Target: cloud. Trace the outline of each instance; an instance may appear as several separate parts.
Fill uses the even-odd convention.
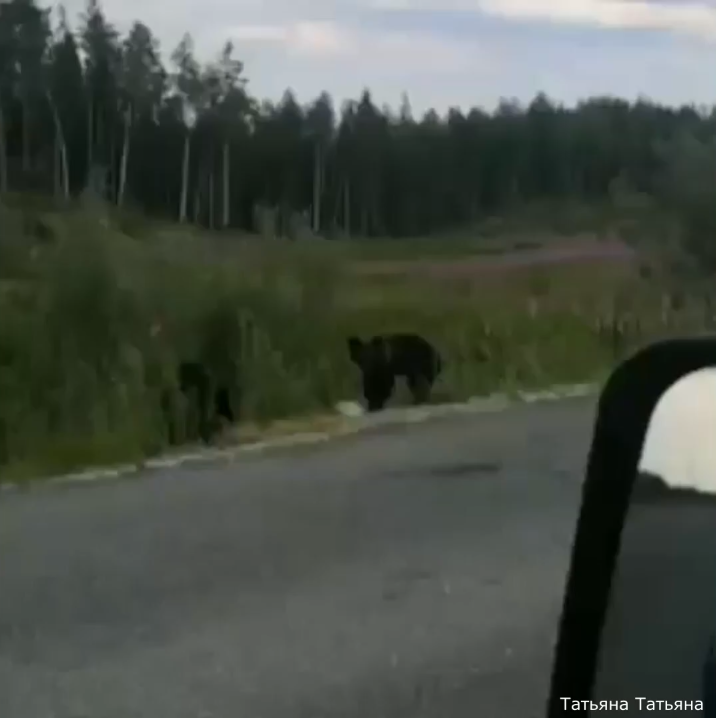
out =
[[[230,28],[226,33],[231,39],[244,43],[268,43],[279,46],[291,53],[306,56],[323,57],[342,56],[355,54],[355,42],[350,33],[336,23],[328,21],[300,21],[295,23],[282,25],[240,25]]]
[[[478,9],[486,13],[515,19],[544,20],[570,24],[594,25],[610,29],[633,29],[674,31],[702,38],[711,41],[716,41],[716,8],[704,2],[650,2],[642,0],[478,0]]]
[[[301,21],[280,25],[239,25],[227,30],[228,37],[245,47],[249,44],[253,45],[252,50],[269,49],[274,53],[280,50],[290,56],[328,60],[341,59],[358,63],[361,71],[372,72],[379,69],[386,74],[426,72],[431,74],[464,71],[474,67],[478,60],[486,60],[485,53],[473,45],[421,31],[374,30],[327,21]]]
[[[521,21],[543,21],[570,25],[600,27],[606,29],[652,30],[676,32],[716,43],[716,4],[711,0],[668,0],[664,1],[648,0],[367,0],[375,10],[408,11],[421,11],[440,10],[444,12],[476,13]]]
[[[285,42],[287,37],[286,28],[275,25],[243,25],[229,29],[229,34],[234,40],[249,42]]]

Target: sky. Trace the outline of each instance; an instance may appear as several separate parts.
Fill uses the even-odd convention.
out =
[[[539,90],[568,105],[585,96],[608,94],[634,99],[641,95],[669,104],[716,104],[716,0],[171,0],[102,0],[102,5],[109,19],[123,32],[138,18],[154,31],[168,55],[186,30],[193,35],[197,56],[206,61],[216,56],[227,39],[234,41],[236,57],[243,61],[252,95],[277,100],[290,87],[301,102],[309,102],[325,89],[338,101],[359,97],[364,87],[371,90],[375,103],[398,107],[404,92],[416,114],[433,107],[441,112],[452,106],[493,108],[502,96],[528,102]],[[84,6],[84,0],[64,0],[70,18],[76,18]]]

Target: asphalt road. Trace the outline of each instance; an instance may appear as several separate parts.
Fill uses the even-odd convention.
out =
[[[556,403],[520,406],[498,414],[443,419],[202,469],[173,470],[91,486],[46,489],[0,497],[0,717],[5,718],[524,718],[543,715],[555,632],[594,410],[594,400],[572,399]]]

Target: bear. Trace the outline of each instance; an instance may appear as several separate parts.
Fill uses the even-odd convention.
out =
[[[416,405],[423,404],[429,400],[433,384],[443,368],[442,358],[434,346],[422,336],[414,333],[394,333],[374,336],[365,342],[355,336],[348,337],[347,341],[350,359],[358,366],[361,372],[363,393],[369,413],[382,410],[393,393],[396,378],[400,376],[404,377]]]
[[[229,424],[235,423],[235,413],[232,404],[231,390],[222,384],[215,385],[206,367],[198,361],[181,361],[178,367],[177,376],[178,389],[184,396],[189,407],[189,415],[192,419],[191,426],[187,426],[189,438],[199,437],[203,443],[208,445],[220,427],[222,419]],[[176,430],[170,392],[164,391],[162,398],[162,406],[167,424],[169,442],[172,446],[177,443]]]

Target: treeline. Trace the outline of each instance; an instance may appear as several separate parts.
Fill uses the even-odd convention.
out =
[[[452,109],[443,118],[432,110],[416,120],[406,100],[398,112],[375,106],[369,92],[337,109],[325,93],[303,108],[289,91],[275,104],[254,99],[230,41],[209,64],[197,61],[189,34],[172,53],[169,67],[162,64],[158,43],[150,28],[136,21],[126,37],[121,37],[96,0],[91,0],[75,29],[60,9],[58,24],[32,0],[1,0],[0,5],[0,191],[45,191],[67,199],[88,190],[117,205],[218,229],[232,227],[293,236],[304,230],[328,235],[345,234],[406,236],[450,230],[522,202],[568,199],[599,201],[609,197],[617,181],[641,192],[652,192],[663,144],[686,134],[704,142],[716,135],[716,110],[665,107],[643,99],[635,103],[608,97],[592,98],[566,109],[540,93],[526,108],[506,100],[492,113],[476,108],[466,113]]]

